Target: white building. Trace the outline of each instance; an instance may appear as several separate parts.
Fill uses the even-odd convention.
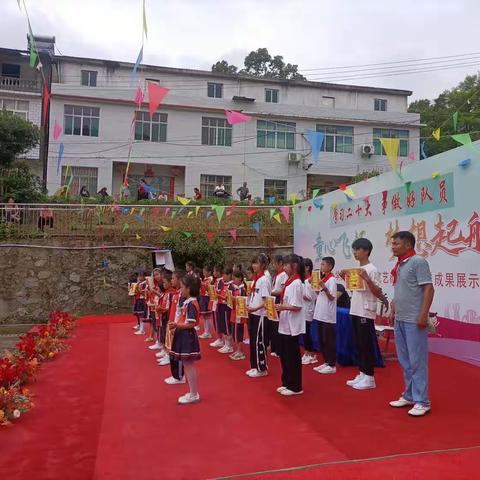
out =
[[[400,137],[400,156],[406,159],[411,151],[417,157],[419,149],[420,119],[418,114],[407,113],[407,101],[410,91],[299,81],[275,80],[192,70],[141,65],[133,87],[129,86],[133,64],[104,60],[57,56],[54,64],[50,118],[50,133],[56,121],[63,127],[62,137],[55,141],[50,134],[48,164],[48,189],[51,194],[65,181],[65,169],[70,164],[74,177],[74,193],[83,184],[92,193],[106,186],[109,193],[119,194],[127,164],[129,136],[134,117],[134,137],[129,175],[130,187],[133,195],[140,178],[146,177],[156,188],[169,194],[192,196],[194,187],[200,187],[204,196],[211,195],[217,182],[223,182],[228,190],[233,192],[246,180],[253,196],[261,197],[273,195],[280,199],[295,193],[305,196],[309,189],[318,187],[327,192],[361,171],[388,168],[389,162],[381,152],[380,137]],[[147,102],[137,113],[134,98],[137,85],[144,87],[148,79],[170,89],[151,122]],[[325,133],[323,151],[317,164],[313,162],[308,144],[301,134],[308,129],[323,129]],[[241,111],[254,117],[252,121],[230,127],[226,121],[224,109]],[[66,146],[62,166],[57,175],[57,153],[61,142]],[[365,145],[374,145],[374,155],[362,155]]]

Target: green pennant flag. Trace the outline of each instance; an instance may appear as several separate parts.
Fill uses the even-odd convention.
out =
[[[29,53],[30,57],[29,62],[31,68],[35,68],[37,63],[38,57],[38,52],[30,22],[31,21],[27,20],[29,33],[30,42],[29,49]]]
[[[225,208],[225,206],[216,206],[215,209],[218,221],[220,223],[224,214]]]
[[[411,186],[412,182],[410,181],[409,181],[405,182],[406,193],[407,192],[408,194],[411,190]]]
[[[189,238],[194,234],[191,232],[186,231],[182,232],[187,238]]]
[[[270,208],[269,213],[271,219],[274,215],[276,211],[276,209],[271,209]]]
[[[122,230],[122,233],[126,233],[124,232],[129,229],[129,225],[128,223],[124,223]]]
[[[37,64],[38,56],[35,50],[31,47],[30,49],[30,53],[29,64],[31,68],[35,68],[36,64]]]
[[[457,129],[458,113],[458,112],[458,111],[452,115],[452,119],[453,129],[456,133]]]
[[[312,198],[315,198],[318,194],[320,189],[316,188],[317,189],[313,189],[312,196]]]
[[[453,139],[457,142],[463,145],[467,145],[472,143],[472,141],[469,133],[463,133],[465,134],[460,134],[452,135],[452,139]]]
[[[173,210],[172,213],[171,218],[174,219],[177,214],[177,210]]]

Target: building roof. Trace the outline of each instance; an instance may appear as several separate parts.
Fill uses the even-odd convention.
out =
[[[206,77],[221,78],[233,80],[242,80],[263,83],[277,83],[281,85],[328,89],[332,89],[355,92],[363,92],[404,96],[410,96],[413,92],[409,90],[362,86],[300,80],[290,80],[258,77],[242,74],[228,74],[204,70],[170,67],[140,64],[139,71],[154,71],[158,73],[189,75],[195,77]],[[110,68],[115,67],[120,68],[120,67],[132,69],[135,63],[127,62],[83,57],[63,56],[55,56],[55,60],[79,63],[86,63],[106,66]]]

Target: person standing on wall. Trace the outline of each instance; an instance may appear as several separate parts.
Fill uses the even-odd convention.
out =
[[[395,338],[396,350],[399,362],[403,370],[405,385],[405,389],[398,400],[390,402],[390,406],[397,408],[409,406],[413,406],[407,413],[412,416],[423,416],[430,411],[431,406],[428,394],[428,324],[429,312],[434,296],[434,291],[430,269],[427,261],[415,253],[415,236],[409,231],[399,231],[392,236],[392,252],[398,259],[392,273],[394,288],[394,298],[391,304],[391,317],[395,324]]]

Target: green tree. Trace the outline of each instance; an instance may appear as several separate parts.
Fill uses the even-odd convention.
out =
[[[306,78],[298,72],[298,65],[284,62],[283,56],[277,55],[272,57],[266,48],[260,48],[255,51],[251,51],[244,59],[244,68],[239,73],[250,75],[258,77],[281,79],[306,80]],[[235,65],[230,65],[227,61],[222,60],[212,66],[212,71],[223,73],[237,73],[238,69]]]
[[[3,191],[3,197],[6,201],[8,198],[12,198],[17,202],[26,203],[40,201],[42,194],[42,188],[40,180],[37,176],[31,173],[30,168],[26,162],[19,162],[7,169],[0,169],[0,187]]]
[[[479,139],[480,123],[480,74],[468,76],[454,88],[444,91],[435,100],[423,99],[417,100],[410,105],[408,111],[420,114],[422,126],[420,135],[425,142],[425,152],[430,156],[446,151],[459,146],[449,135],[456,133],[470,133],[473,140]],[[441,139],[437,142],[431,135],[436,128],[441,128]],[[455,112],[458,112],[457,129],[454,130],[452,117]]]

